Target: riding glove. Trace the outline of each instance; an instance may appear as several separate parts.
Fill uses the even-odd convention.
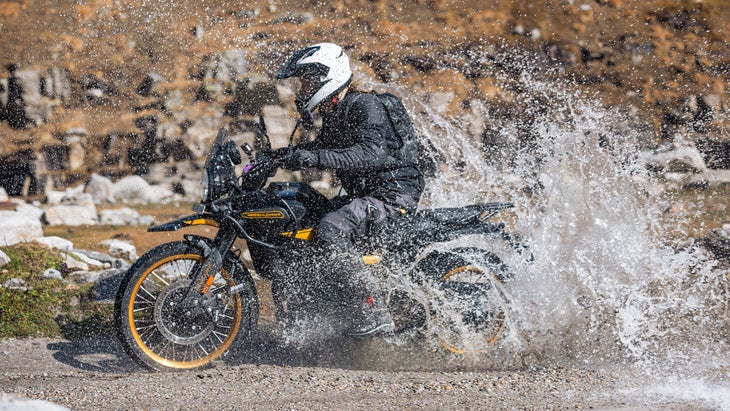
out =
[[[265,149],[259,150],[259,156],[269,159],[280,159],[284,158],[289,154],[290,150],[287,146],[282,148],[274,149]]]
[[[303,150],[297,150],[292,153],[284,158],[284,166],[286,169],[295,170],[306,168],[318,167],[319,162],[319,157],[317,153],[313,151]]]

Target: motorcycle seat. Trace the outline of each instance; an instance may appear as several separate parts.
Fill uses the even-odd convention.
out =
[[[417,211],[415,216],[419,219],[424,219],[432,221],[436,223],[465,222],[477,219],[484,214],[490,214],[497,211],[513,207],[512,203],[491,202],[489,203],[477,204],[460,207],[447,208],[427,209]]]

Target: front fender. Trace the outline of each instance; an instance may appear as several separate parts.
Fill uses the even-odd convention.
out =
[[[151,232],[157,232],[176,231],[186,227],[201,225],[206,225],[216,227],[218,227],[218,222],[209,215],[199,214],[186,216],[160,225],[151,227],[146,231]]]

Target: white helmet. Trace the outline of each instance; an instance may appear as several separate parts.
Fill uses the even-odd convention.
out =
[[[284,79],[292,77],[299,77],[302,83],[296,98],[297,107],[303,118],[311,118],[313,110],[325,99],[335,95],[345,88],[351,82],[352,74],[348,58],[341,47],[331,43],[320,43],[297,51],[289,58],[277,75],[277,79]]]

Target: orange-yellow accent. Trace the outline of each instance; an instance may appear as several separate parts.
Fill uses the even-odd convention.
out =
[[[279,210],[266,210],[262,211],[255,211],[241,212],[240,215],[242,218],[253,219],[284,219],[285,217],[284,213]]]
[[[202,290],[202,294],[204,294],[208,293],[213,282],[215,277],[213,276],[209,276]]]
[[[306,241],[311,240],[314,238],[314,229],[312,228],[306,228],[308,229],[298,230],[295,235],[292,231],[284,232],[282,232],[281,235],[287,237],[292,237],[294,234],[294,238]]]
[[[364,255],[366,256],[362,256],[362,260],[365,265],[374,265],[380,263],[382,259],[382,257],[377,255]]]
[[[218,223],[214,220],[208,219],[195,219],[193,220],[189,220],[185,221],[185,224],[190,225],[207,225],[211,226],[218,227]]]

